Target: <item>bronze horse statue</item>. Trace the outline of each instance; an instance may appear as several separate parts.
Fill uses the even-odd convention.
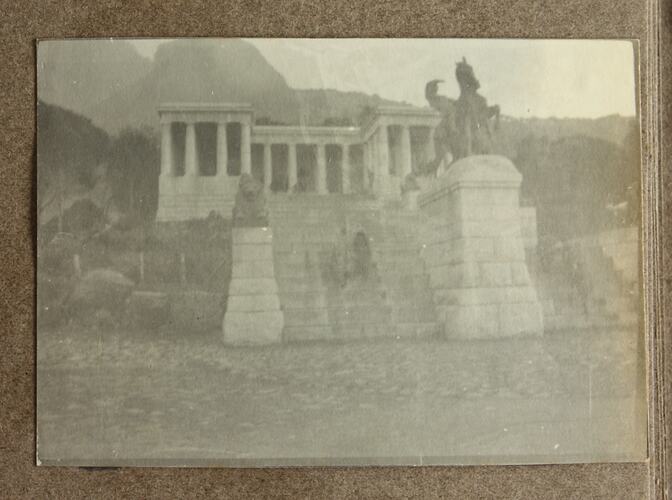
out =
[[[450,152],[453,162],[464,157],[477,154],[488,154],[492,152],[492,135],[491,118],[495,119],[495,129],[499,126],[500,109],[498,105],[488,106],[486,99],[477,92],[480,86],[472,68],[464,57],[457,65],[455,74],[460,90],[460,94],[457,100],[438,94],[438,84],[444,80],[432,80],[425,85],[425,96],[430,106],[438,111],[441,116],[441,121],[435,129],[433,138],[434,148],[434,158],[429,160],[418,173],[426,175],[436,175],[439,167]]]

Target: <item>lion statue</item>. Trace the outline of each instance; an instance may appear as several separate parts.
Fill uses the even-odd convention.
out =
[[[268,226],[268,212],[266,206],[266,202],[263,185],[257,181],[250,174],[244,173],[240,177],[238,191],[236,195],[233,213],[233,220],[234,226],[243,227],[263,227]]]

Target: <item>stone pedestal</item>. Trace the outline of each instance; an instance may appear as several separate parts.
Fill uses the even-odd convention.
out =
[[[226,343],[239,345],[246,344],[264,344],[280,342],[284,325],[284,316],[280,304],[274,270],[272,243],[272,230],[268,227],[244,227],[232,229],[233,246],[232,277],[229,288],[227,307],[223,322],[223,334]]]
[[[423,193],[418,200],[418,207],[428,215],[429,222],[424,235],[423,253],[439,318],[444,323],[446,336],[458,338],[496,338],[523,334],[538,335],[543,333],[542,310],[535,290],[531,283],[525,258],[519,202],[519,189],[522,177],[511,162],[503,157],[490,155],[468,157],[455,162],[443,176],[438,179],[435,187]]]

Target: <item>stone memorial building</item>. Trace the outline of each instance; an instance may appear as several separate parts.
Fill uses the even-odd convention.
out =
[[[259,183],[269,213],[266,233],[259,229],[233,229],[232,284],[226,284],[229,308],[224,314],[224,340],[236,344],[386,336],[399,337],[434,335],[470,339],[542,334],[545,321],[562,324],[564,316],[553,307],[553,293],[541,296],[543,275],[530,268],[536,249],[536,209],[519,205],[520,174],[509,160],[501,156],[471,153],[451,163],[448,156],[438,174],[422,175],[423,167],[435,159],[434,131],[442,122],[442,115],[430,108],[382,107],[373,110],[360,127],[256,125],[252,106],[238,103],[172,103],[159,106],[161,129],[161,168],[157,222],[186,221],[217,213],[230,218],[242,175],[248,174]],[[409,176],[414,187],[407,189]]]
[[[444,177],[425,179],[417,192],[401,193],[405,179],[434,157],[433,134],[442,117],[435,110],[409,107],[382,107],[373,111],[360,127],[254,125],[254,111],[249,104],[201,104],[177,103],[161,105],[159,112],[162,131],[158,221],[181,221],[205,217],[214,212],[230,217],[241,175],[249,174],[263,186],[269,210],[269,236],[242,242],[235,239],[246,233],[233,229],[233,289],[228,290],[230,308],[224,315],[224,339],[232,343],[245,343],[385,336],[415,336],[439,334],[459,338],[494,337],[543,332],[542,310],[526,267],[525,246],[535,245],[534,210],[523,213],[517,200],[521,177],[509,160],[495,156],[473,156],[454,163]],[[278,315],[278,304],[283,318],[275,319],[272,333],[256,322],[253,329],[240,318]],[[257,267],[251,260],[257,253],[265,258]],[[273,301],[272,311],[260,310]]]

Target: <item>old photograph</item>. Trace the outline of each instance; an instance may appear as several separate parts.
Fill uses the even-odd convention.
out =
[[[80,39],[39,41],[37,49],[37,413],[36,460],[39,465],[109,466],[460,465],[639,461],[647,458],[646,340],[642,314],[641,162],[637,43],[623,40],[411,39]]]

